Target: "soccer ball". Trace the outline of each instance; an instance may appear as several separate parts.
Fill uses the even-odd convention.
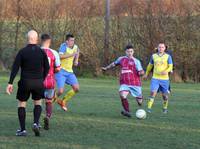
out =
[[[136,117],[139,119],[145,119],[146,118],[146,114],[145,110],[141,109],[138,109],[136,112]]]

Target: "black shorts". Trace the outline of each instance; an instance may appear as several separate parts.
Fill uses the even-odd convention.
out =
[[[27,101],[29,99],[30,95],[31,93],[32,95],[32,99],[35,100],[41,100],[39,99],[44,98],[44,90],[43,79],[21,79],[18,83],[18,87],[17,96],[16,98],[21,101]]]

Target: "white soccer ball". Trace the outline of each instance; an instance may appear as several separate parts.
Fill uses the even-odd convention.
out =
[[[136,117],[139,119],[145,119],[146,117],[146,111],[142,109],[138,109],[136,112]]]

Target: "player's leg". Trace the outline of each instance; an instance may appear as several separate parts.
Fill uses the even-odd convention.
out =
[[[72,89],[67,92],[64,97],[63,100],[65,103],[69,101],[75,94],[79,92],[79,87],[80,89],[78,81],[74,73],[69,73],[66,80],[66,84],[71,85]]]
[[[49,119],[51,118],[53,106],[52,105],[52,99],[54,96],[54,89],[46,89],[45,92],[45,104],[46,106],[45,107],[46,115],[44,119],[44,129],[47,130],[49,129]]]
[[[27,87],[26,86],[26,85],[21,79],[18,83],[17,97],[18,101],[18,116],[20,127],[21,128],[17,130],[16,135],[19,136],[25,136],[27,135],[25,123],[26,119],[26,104],[28,99],[30,95],[30,93]]]
[[[18,116],[20,127],[21,128],[17,130],[16,133],[17,136],[26,136],[27,134],[25,125],[26,117],[26,101],[20,100],[22,101],[18,100]]]
[[[160,84],[161,88],[162,95],[163,99],[163,112],[166,113],[168,112],[168,104],[169,100],[168,97],[170,92],[169,91],[169,83],[170,85],[169,80],[162,80]]]
[[[61,100],[57,98],[64,93],[64,88],[67,76],[66,74],[67,72],[61,69],[61,71],[55,74],[55,78],[58,90],[55,94],[55,96],[53,100],[53,102],[56,101],[61,107],[64,111],[67,111],[67,107],[66,107],[64,102]]]
[[[156,79],[152,79],[151,82],[150,90],[151,90],[150,96],[148,100],[147,107],[147,112],[150,113],[151,113],[152,109],[151,111],[154,101],[154,100],[156,96],[157,92],[159,88],[159,81]]]
[[[32,128],[35,134],[35,136],[40,136],[40,129],[39,122],[42,111],[42,100],[40,99],[44,98],[44,91],[43,80],[41,79],[33,79],[35,80],[31,80],[30,82],[32,97],[34,104],[33,115],[34,117],[33,126]],[[32,85],[33,83],[34,81],[34,85]]]
[[[136,100],[139,107],[142,106],[143,99],[142,92],[142,87],[140,86],[129,86],[129,91],[133,97],[136,97]]]
[[[55,74],[56,86],[57,84],[58,91],[54,94],[59,97],[61,95],[64,93],[64,89],[66,78],[65,73],[64,75],[65,71],[61,69],[61,71]]]
[[[129,103],[127,97],[129,93],[129,89],[127,85],[121,85],[119,90],[119,94],[120,96],[121,102],[123,109],[121,112],[122,115],[129,117],[131,117],[129,106]]]

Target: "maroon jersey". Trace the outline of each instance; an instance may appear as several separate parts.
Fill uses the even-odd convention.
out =
[[[44,81],[44,85],[46,89],[52,89],[56,86],[55,85],[54,70],[56,57],[55,56],[51,50],[49,49],[43,49],[46,53],[47,55],[50,67],[48,74]]]
[[[124,84],[126,85],[137,86],[141,86],[141,82],[139,73],[138,72],[143,70],[143,69],[139,60],[135,58],[129,58],[126,56],[122,56],[124,57],[120,57],[114,62],[116,65],[120,65],[121,68],[120,73],[120,81],[119,79],[120,85]]]

